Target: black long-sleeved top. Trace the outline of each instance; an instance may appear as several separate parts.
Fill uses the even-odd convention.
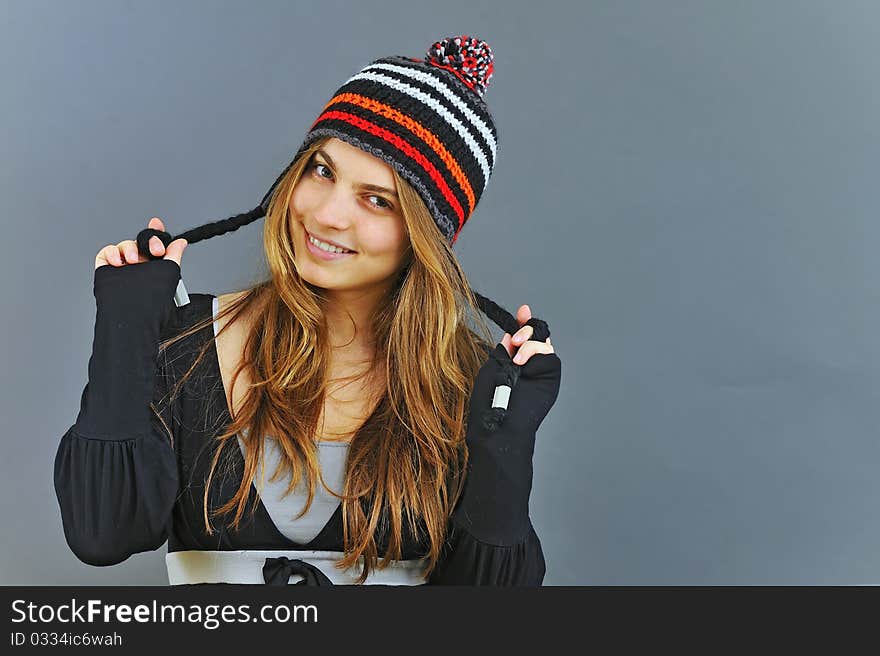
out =
[[[168,259],[118,267],[105,265],[95,269],[94,290],[97,308],[92,352],[77,421],[63,434],[55,459],[54,481],[67,543],[79,560],[95,566],[115,565],[135,553],[158,549],[168,540],[168,551],[266,549],[344,551],[341,504],[321,531],[309,543],[295,543],[277,529],[260,500],[252,520],[246,512],[240,530],[233,532],[218,517],[211,522],[218,531],[210,537],[204,532],[203,495],[212,453],[211,438],[231,421],[214,344],[171,403],[166,396],[172,386],[192,364],[201,345],[214,338],[212,324],[158,354],[158,342],[212,314],[212,294],[190,294],[190,304],[177,308],[172,296],[180,276],[180,266]],[[518,449],[504,444],[501,432],[490,439],[469,436],[468,476],[463,494],[450,519],[442,559],[426,583],[432,584],[497,585],[541,585],[546,570],[541,544],[528,516],[533,434]],[[211,509],[232,498],[243,475],[243,459],[237,447],[225,450],[211,485]],[[424,557],[428,548],[404,528],[402,560]],[[387,542],[377,535],[380,558]],[[252,483],[249,502],[258,494]]]

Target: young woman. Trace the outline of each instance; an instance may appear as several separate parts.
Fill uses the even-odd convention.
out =
[[[170,584],[220,583],[541,585],[545,570],[544,555],[528,514],[535,433],[558,395],[562,365],[551,346],[546,325],[521,306],[515,319],[470,288],[451,248],[481,195],[495,161],[497,132],[481,96],[494,70],[491,51],[485,42],[461,35],[434,43],[423,60],[390,56],[373,62],[341,86],[312,126],[298,152],[255,210],[171,237],[158,217],[137,238],[103,248],[95,258],[96,325],[89,375],[77,421],[63,436],[55,459],[55,485],[68,545],[84,563],[109,566],[168,542],[167,564]],[[228,232],[263,216],[268,278],[237,294],[186,294],[179,276],[186,245]],[[479,310],[509,329],[496,346]]]

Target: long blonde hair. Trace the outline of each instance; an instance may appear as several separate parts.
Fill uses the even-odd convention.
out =
[[[401,557],[404,525],[426,549],[426,575],[435,568],[445,541],[449,518],[463,488],[467,459],[465,437],[469,399],[474,379],[494,341],[465,275],[426,206],[412,186],[392,169],[412,250],[390,292],[374,311],[369,325],[376,348],[367,373],[337,380],[374,379],[377,368],[384,363],[384,380],[372,411],[350,441],[342,501],[345,555],[337,568],[353,567],[363,555],[363,567],[358,583],[363,583],[372,568],[381,569]],[[215,448],[203,499],[205,531],[214,534],[210,518],[236,511],[230,527],[238,530],[267,435],[277,440],[281,461],[272,478],[290,473],[289,494],[304,475],[308,485],[308,499],[298,518],[310,508],[320,471],[315,438],[326,393],[330,351],[322,290],[302,279],[295,267],[288,208],[290,196],[313,155],[328,139],[320,139],[290,166],[274,193],[265,218],[263,240],[270,276],[233,299],[217,318],[233,315],[221,332],[246,312],[249,318],[241,361],[233,374],[230,388],[246,366],[250,384],[230,423],[213,441]],[[240,434],[247,447],[244,474],[236,493],[226,504],[208,512],[209,489],[223,446]],[[210,316],[160,344],[160,351],[211,324]],[[175,384],[175,393],[208,351],[209,339],[185,375]],[[386,545],[383,560],[378,562],[379,544]],[[467,324],[470,318],[479,334]]]

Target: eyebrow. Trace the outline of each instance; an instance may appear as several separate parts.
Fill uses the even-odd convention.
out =
[[[360,183],[358,186],[365,190],[383,192],[388,194],[399,200],[397,193],[393,190],[377,185],[364,183]],[[336,168],[332,158],[323,150],[319,150],[315,152],[326,159],[328,164],[332,167]]]

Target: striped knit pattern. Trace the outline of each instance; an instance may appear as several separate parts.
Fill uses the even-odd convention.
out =
[[[437,42],[428,50],[424,60],[398,56],[377,59],[348,79],[334,94],[312,125],[292,161],[264,196],[261,206],[267,210],[272,193],[289,168],[315,140],[326,136],[338,138],[383,160],[411,184],[424,201],[442,234],[453,245],[486,188],[496,161],[498,142],[497,129],[482,96],[494,69],[491,51],[487,43],[461,35]]]

